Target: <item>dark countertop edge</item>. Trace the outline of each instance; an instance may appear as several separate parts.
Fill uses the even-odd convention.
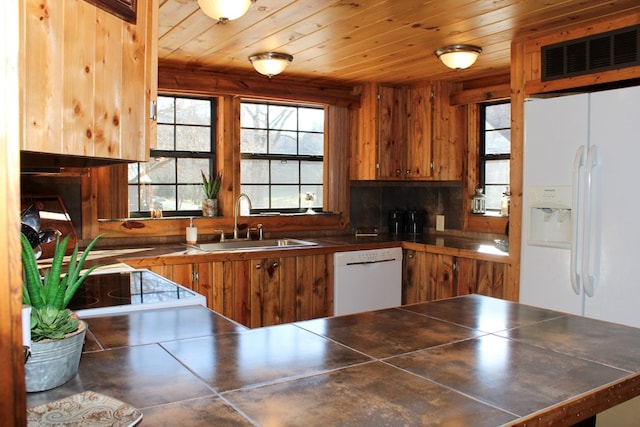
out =
[[[424,252],[435,253],[503,263],[508,263],[510,259],[509,254],[504,252],[497,254],[480,252],[480,247],[495,248],[494,240],[427,233],[423,235],[411,236],[396,236],[384,234],[373,237],[357,237],[350,235],[323,237],[311,237],[303,239],[319,243],[311,247],[264,248],[259,250],[241,251],[209,252],[197,249],[185,243],[178,243],[94,248],[85,262],[87,268],[97,264],[102,266],[123,262],[135,268],[142,266],[170,264],[179,264],[256,259],[268,257],[323,255],[341,252],[396,247]],[[49,260],[43,259],[38,262],[45,268]]]

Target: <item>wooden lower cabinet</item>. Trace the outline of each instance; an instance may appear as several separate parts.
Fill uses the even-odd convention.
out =
[[[495,262],[413,250],[404,250],[403,263],[403,273],[402,304],[408,304],[429,301],[474,293],[501,298],[504,298],[504,280],[506,264]]]
[[[248,327],[259,327],[323,317],[332,316],[333,286],[333,255],[310,255],[303,256],[263,258],[246,260],[177,264],[150,265],[146,266],[137,261],[136,268],[146,268],[205,296],[209,308]]]

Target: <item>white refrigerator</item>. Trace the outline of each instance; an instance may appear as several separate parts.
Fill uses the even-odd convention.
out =
[[[544,99],[527,100],[525,104],[525,120],[522,242],[520,288],[520,302],[608,321],[640,327],[640,86]],[[565,194],[564,204],[553,198],[558,194]]]

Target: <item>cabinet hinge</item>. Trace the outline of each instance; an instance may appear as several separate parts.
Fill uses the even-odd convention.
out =
[[[199,278],[198,273],[198,272],[194,270],[193,272],[192,270],[192,282],[195,283],[197,282]]]

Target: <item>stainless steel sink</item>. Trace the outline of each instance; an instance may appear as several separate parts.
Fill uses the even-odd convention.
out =
[[[252,240],[235,240],[216,243],[205,243],[194,245],[198,249],[211,252],[216,251],[246,251],[264,249],[282,248],[289,247],[297,247],[314,246],[318,244],[314,242],[296,239],[283,238],[281,239]]]

